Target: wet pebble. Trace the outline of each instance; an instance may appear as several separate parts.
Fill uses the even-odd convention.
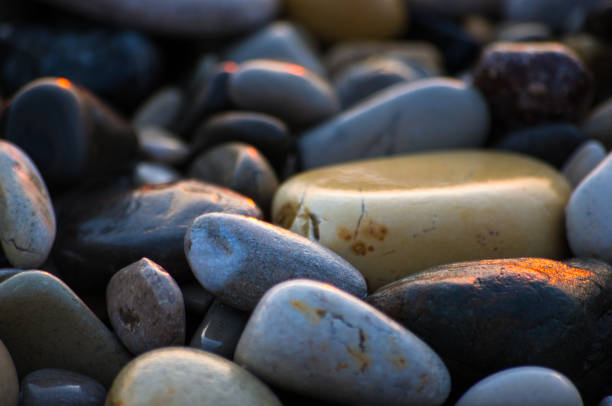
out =
[[[185,235],[185,253],[193,272],[200,283],[223,302],[240,310],[249,311],[253,309],[259,300],[268,289],[279,283],[290,279],[305,278],[330,283],[360,298],[366,297],[366,284],[361,274],[347,262],[329,250],[301,236],[259,220],[238,215],[220,214],[204,214],[195,220]]]
[[[99,382],[87,376],[75,372],[59,369],[48,368],[31,372],[22,379],[19,400],[19,406],[47,406],[51,405],[66,406],[103,406],[106,398],[107,391]]]
[[[123,343],[133,354],[137,355],[161,347],[183,345],[185,340],[185,309],[182,292],[172,277],[161,267],[147,258],[142,259],[118,271],[111,279],[106,290],[106,300],[109,318],[115,332]]]

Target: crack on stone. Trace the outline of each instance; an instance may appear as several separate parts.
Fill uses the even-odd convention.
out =
[[[319,228],[320,220],[317,215],[309,211],[308,213],[308,217],[310,222],[313,235],[317,242],[320,240],[320,232]]]
[[[363,196],[361,199],[361,213],[356,226],[354,233],[354,238],[356,238],[359,232],[359,229],[361,225],[361,223],[365,215],[366,211],[365,206],[365,202]],[[359,189],[360,194],[361,193],[363,189]]]
[[[11,239],[2,239],[3,242],[12,245],[17,251],[34,254],[37,254],[37,252],[19,246],[16,242],[14,238],[9,238]]]
[[[397,131],[398,124],[401,116],[401,111],[395,111],[387,125],[380,129],[364,148],[360,156],[361,157],[384,156],[393,154],[395,145],[398,137],[399,131]]]

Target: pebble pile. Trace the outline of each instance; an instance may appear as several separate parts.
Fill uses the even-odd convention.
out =
[[[86,0],[0,1],[0,406],[304,406],[612,406],[612,153],[612,2],[604,0]]]

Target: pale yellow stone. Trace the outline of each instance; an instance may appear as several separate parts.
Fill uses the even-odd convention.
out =
[[[570,194],[570,186],[560,173],[542,162],[518,154],[475,151],[456,151],[407,155],[398,157],[372,160],[328,167],[303,173],[288,180],[278,190],[273,203],[273,222],[316,241],[341,255],[364,274],[372,291],[386,284],[435,265],[471,260],[518,257],[562,258],[566,251],[564,224],[564,208]]]
[[[376,39],[395,37],[403,33],[406,27],[408,14],[404,0],[285,0],[284,3],[290,17],[305,26],[318,37],[325,40]]]

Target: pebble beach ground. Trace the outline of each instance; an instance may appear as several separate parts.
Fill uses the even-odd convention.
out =
[[[612,1],[601,0],[55,0],[0,1],[0,406],[298,406],[302,405],[407,406],[610,406],[612,401],[612,155]]]

